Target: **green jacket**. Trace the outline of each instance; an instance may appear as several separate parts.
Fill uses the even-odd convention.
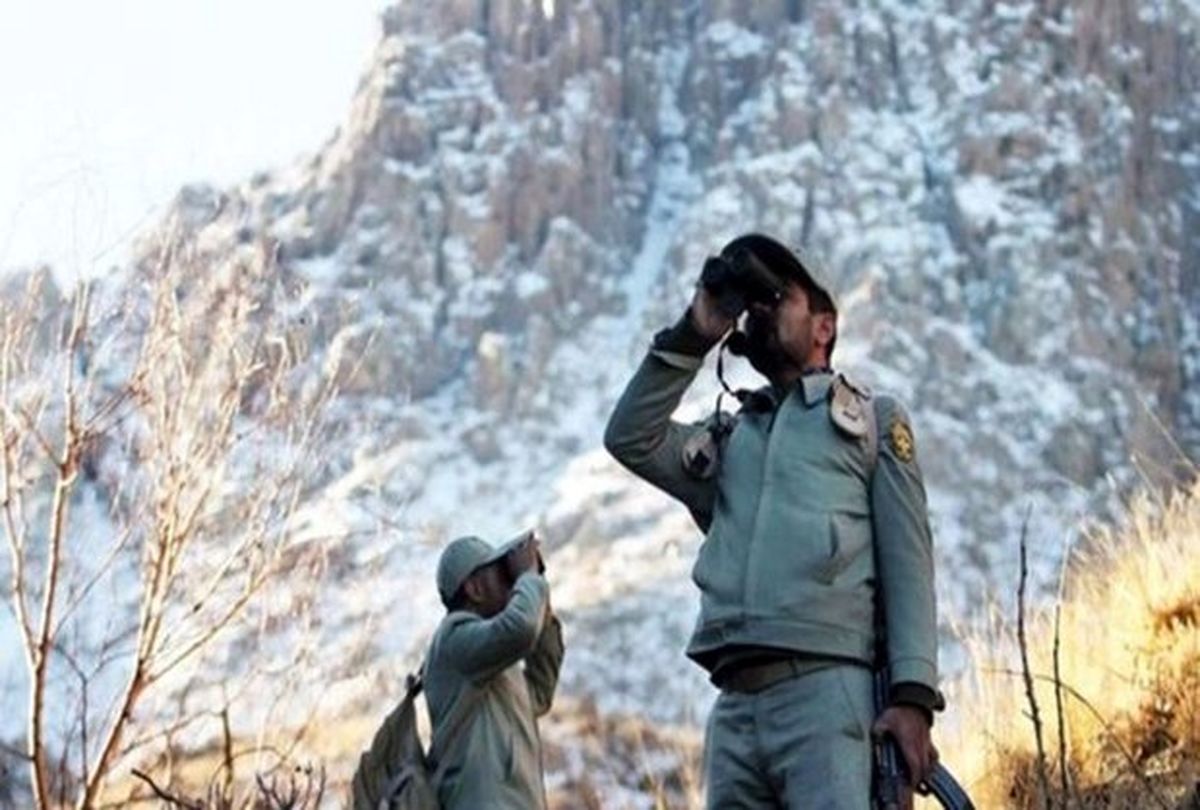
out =
[[[546,807],[540,741],[535,719],[550,710],[564,651],[560,624],[549,608],[549,586],[542,576],[528,572],[519,577],[505,610],[488,620],[466,610],[448,613],[432,638],[425,671],[425,689],[433,726],[433,758],[446,769],[437,790],[442,808],[517,810]],[[455,735],[447,751],[441,735],[446,719],[458,713],[452,708],[461,701],[474,701],[464,728]]]
[[[777,648],[820,658],[872,661],[874,577],[882,581],[892,683],[916,683],[936,692],[936,627],[932,549],[924,489],[904,411],[893,400],[880,400],[878,460],[871,476],[869,440],[845,435],[830,419],[829,397],[831,374],[806,375],[790,392],[761,389],[739,413],[721,443],[718,466],[707,478],[684,463],[692,439],[707,429],[704,423],[685,425],[670,419],[703,362],[699,355],[656,348],[645,358],[616,406],[605,435],[605,446],[624,466],[685,504],[706,535],[692,573],[701,593],[701,611],[687,654],[711,671],[726,653],[744,646]],[[879,572],[875,570],[872,542],[878,545]]]

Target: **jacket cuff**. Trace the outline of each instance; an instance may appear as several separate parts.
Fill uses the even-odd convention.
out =
[[[701,334],[696,328],[692,320],[690,307],[673,326],[657,333],[653,341],[653,349],[657,352],[663,352],[701,358],[719,341]]]
[[[530,580],[536,583],[535,587],[540,590],[544,588],[548,587],[548,582],[543,574],[534,569],[522,571],[515,580],[514,585],[525,580]]]
[[[944,698],[939,692],[923,684],[912,682],[903,682],[891,685],[889,700],[889,705],[906,705],[920,709],[925,715],[927,721],[932,725],[934,712],[943,710],[945,706]]]
[[[514,584],[511,596],[519,591],[527,593],[533,598],[544,604],[549,587],[548,581],[540,574],[535,571],[528,570],[521,573],[517,578]]]
[[[891,683],[898,683],[911,682],[924,685],[931,690],[936,690],[937,676],[936,665],[929,659],[913,656],[906,656],[888,660]]]

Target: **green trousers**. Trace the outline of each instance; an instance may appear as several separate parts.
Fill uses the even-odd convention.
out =
[[[708,720],[704,765],[708,809],[713,810],[755,810],[763,808],[794,810],[868,810],[870,799],[871,765],[870,729],[874,718],[871,672],[867,669],[850,665],[835,665],[785,680],[753,694],[722,692]]]

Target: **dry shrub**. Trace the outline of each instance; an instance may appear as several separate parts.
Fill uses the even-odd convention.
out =
[[[703,807],[701,784],[701,734],[692,726],[670,726],[629,714],[601,714],[592,702],[560,698],[551,713],[542,722],[549,801],[551,810],[647,807],[687,810]]]
[[[1057,696],[1054,672],[1055,609],[1050,608],[1027,617],[1028,651],[1043,723],[1051,796],[1043,796],[1038,784],[1036,752],[1013,623],[997,619],[966,643],[972,663],[969,673],[950,687],[955,715],[937,729],[940,747],[981,807],[1033,807],[1173,808],[1186,806],[1200,772],[1200,555],[1200,487],[1200,483],[1162,503],[1143,495],[1131,504],[1123,527],[1093,533],[1067,568],[1059,607],[1060,685]]]
[[[308,653],[309,606],[324,564],[323,545],[304,536],[307,496],[317,490],[329,436],[322,414],[337,392],[330,379],[306,373],[305,355],[290,333],[296,295],[286,287],[272,244],[251,245],[222,263],[209,263],[186,238],[169,235],[138,277],[120,286],[80,285],[70,297],[59,296],[47,274],[38,274],[0,303],[0,528],[7,552],[0,566],[0,600],[8,603],[25,666],[18,684],[25,737],[13,759],[28,773],[13,801],[24,808],[124,806],[147,794],[115,790],[132,764],[214,733],[219,718],[241,721],[288,698],[291,673]],[[272,633],[272,620],[288,632]]]

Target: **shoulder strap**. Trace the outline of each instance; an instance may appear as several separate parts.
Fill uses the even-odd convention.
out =
[[[425,665],[423,662],[416,672],[409,674],[406,678],[406,690],[405,699],[413,699],[422,692],[424,684],[424,671]]]

